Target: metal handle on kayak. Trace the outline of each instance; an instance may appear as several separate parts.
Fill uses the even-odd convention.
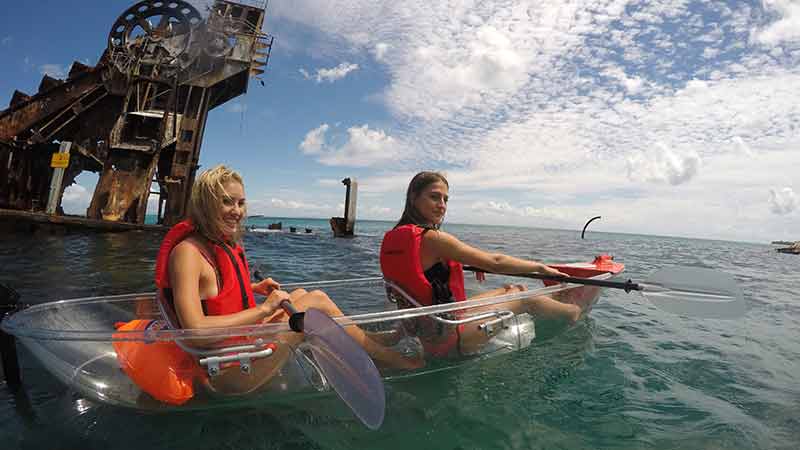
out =
[[[428,315],[433,319],[439,322],[450,325],[459,325],[490,318],[497,317],[506,320],[514,315],[512,311],[496,311],[488,312],[466,317],[461,319],[447,319],[436,314]]]

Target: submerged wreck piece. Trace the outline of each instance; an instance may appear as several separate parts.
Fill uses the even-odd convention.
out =
[[[213,1],[206,18],[187,1],[142,0],[124,11],[114,23],[108,36],[106,49],[94,68],[75,61],[66,80],[44,76],[37,93],[30,95],[15,90],[8,108],[0,113],[0,216],[25,220],[62,215],[61,200],[64,190],[84,171],[98,173],[99,177],[85,217],[70,219],[70,223],[107,224],[109,229],[118,228],[117,224],[143,225],[150,194],[158,194],[158,224],[173,225],[183,216],[198,165],[199,155],[209,111],[246,92],[250,77],[262,75],[268,61],[273,38],[261,32],[265,14],[266,1]],[[70,142],[68,154],[53,158],[63,142]],[[48,199],[52,199],[51,184],[55,186],[56,204],[47,210]],[[57,169],[62,169],[61,180],[52,181]]]
[[[796,254],[800,255],[800,241],[798,241],[787,247],[779,248],[776,249],[777,252],[791,254]]]
[[[344,217],[331,217],[330,224],[335,237],[350,237],[354,235],[354,229],[356,213],[357,189],[358,184],[355,179],[345,178],[342,182],[346,187],[346,193]]]

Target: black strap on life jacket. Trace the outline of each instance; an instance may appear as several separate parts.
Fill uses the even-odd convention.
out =
[[[245,286],[245,282],[243,276],[241,272],[239,263],[227,244],[222,242],[216,243],[223,249],[230,259],[234,267],[237,277],[240,289],[242,301],[243,310],[249,309],[249,298]],[[243,260],[245,255],[241,254],[241,256]]]

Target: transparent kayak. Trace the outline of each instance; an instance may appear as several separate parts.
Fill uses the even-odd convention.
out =
[[[64,300],[31,306],[8,317],[1,324],[3,331],[14,336],[57,378],[85,397],[103,403],[142,410],[160,411],[209,409],[288,400],[299,395],[331,391],[330,387],[302,336],[291,331],[285,322],[217,329],[175,329],[165,326],[157,297],[152,293],[143,293]],[[359,326],[378,341],[402,354],[425,358],[424,366],[413,371],[379,366],[383,379],[415,376],[457,366],[472,360],[515,351],[529,346],[535,336],[535,320],[528,313],[515,314],[504,308],[504,303],[553,293],[558,300],[578,304],[587,313],[599,298],[602,288],[572,284],[552,284],[520,292],[453,303],[406,309],[400,309],[391,300],[387,283],[380,277],[320,282],[294,283],[281,288],[303,287],[308,290],[321,289],[340,304],[342,299],[372,299],[366,311],[358,307],[346,316],[333,318],[342,327]],[[135,382],[126,366],[125,348],[147,349],[172,344],[189,351],[199,371],[191,397],[180,403],[158,400]],[[422,318],[438,321],[442,327],[476,324],[486,333],[487,341],[477,352],[445,358],[427,358],[420,338],[409,325]],[[224,370],[241,370],[244,376],[263,377],[268,380],[252,392],[240,395],[222,394],[208,387],[208,381]],[[622,271],[624,266],[617,264],[598,267],[596,262],[556,266],[574,276],[607,279]],[[290,349],[267,377],[258,371],[258,360],[279,357],[274,352],[276,348]],[[131,329],[121,326],[134,321],[158,325]]]

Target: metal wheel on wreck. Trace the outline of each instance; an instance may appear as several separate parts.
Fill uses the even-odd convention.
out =
[[[117,18],[109,34],[108,41],[108,49],[114,63],[121,72],[126,72],[132,62],[144,59],[148,62],[178,69],[187,67],[195,57],[189,51],[193,31],[203,22],[203,18],[197,9],[187,2],[180,0],[165,1],[157,0],[143,0],[130,7]]]

